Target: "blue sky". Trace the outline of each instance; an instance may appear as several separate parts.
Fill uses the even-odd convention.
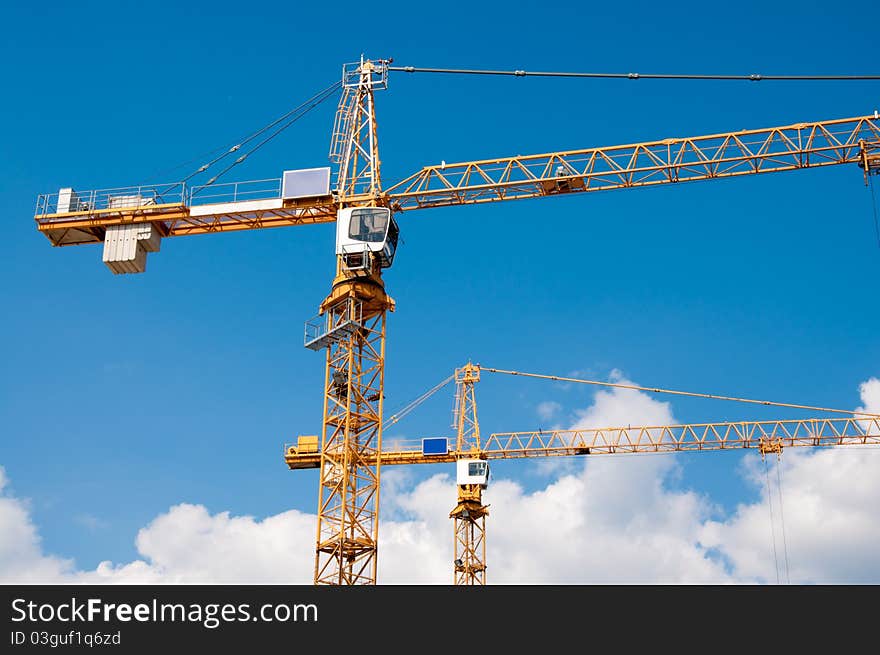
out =
[[[93,569],[101,560],[131,561],[138,530],[179,502],[204,505],[209,511],[266,517],[291,509],[315,512],[317,474],[287,471],[281,458],[283,442],[320,430],[322,357],[302,348],[302,327],[328,291],[334,263],[331,225],[168,239],[142,276],[113,276],[101,263],[100,247],[53,249],[32,223],[35,196],[66,186],[84,189],[131,185],[249,133],[338,79],[342,64],[360,57],[393,57],[397,65],[575,71],[800,74],[870,74],[879,8],[808,3],[638,3],[596,8],[512,3],[455,8],[390,2],[363,12],[364,4],[157,4],[93,3],[5,7],[4,98],[0,108],[0,202],[8,244],[0,265],[3,294],[0,459],[15,497],[25,499],[46,551]],[[488,366],[607,379],[615,369],[637,383],[845,408],[859,405],[859,384],[880,373],[876,280],[880,259],[868,192],[856,167],[836,167],[679,186],[415,212],[400,218],[404,244],[385,280],[398,305],[388,327],[387,408],[396,409],[470,359]],[[564,80],[396,75],[376,98],[383,178],[388,185],[427,164],[587,147],[862,115],[880,107],[880,82],[839,83]],[[542,424],[537,405],[552,400],[563,408],[551,422],[565,424],[595,400],[591,390],[486,376],[478,389],[484,431],[526,430]],[[326,165],[334,106],[328,101],[226,178],[230,180],[278,177],[282,170]],[[740,454],[679,457],[681,471],[666,484],[710,497],[722,514],[757,496],[743,473]],[[391,437],[450,433],[451,387],[388,432]],[[675,400],[675,418],[685,421],[804,415],[781,411]],[[534,491],[543,488],[553,474],[529,461],[499,466],[496,473]],[[412,470],[409,485],[438,471]]]

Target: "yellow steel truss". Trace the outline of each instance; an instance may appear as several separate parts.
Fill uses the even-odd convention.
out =
[[[871,160],[867,152],[880,144],[880,118],[869,116],[789,125],[785,126],[599,148],[429,166],[390,187],[388,193],[393,207],[403,210],[450,205],[470,204],[571,193],[649,186],[809,168],[848,163],[859,164],[868,171]]]
[[[352,294],[326,309],[329,314],[344,312],[355,316],[358,324],[354,331],[331,342],[327,347],[325,380],[323,433],[320,456],[320,476],[315,573],[315,584],[374,584],[376,579],[376,562],[381,445],[382,390],[384,383],[385,308],[371,306]]]
[[[455,585],[486,585],[486,532],[485,519],[488,514],[488,507],[482,504],[482,487],[477,484],[458,484],[457,504],[450,513],[454,527],[454,559],[453,580]],[[480,380],[480,368],[469,363],[455,372],[456,384],[455,418],[457,432],[456,441],[456,451],[459,459],[479,457],[480,449],[480,433],[474,384]]]
[[[146,207],[92,209],[57,214],[49,204],[41,203],[35,215],[37,226],[55,246],[102,242],[107,226],[151,222],[165,237],[333,222],[341,205],[377,203],[392,207],[397,211],[557,195],[565,193],[631,188],[854,163],[867,173],[880,171],[880,119],[874,115],[633,144],[432,166],[428,166],[381,192],[372,89],[363,94],[350,93],[351,105],[339,108],[351,114],[351,137],[346,143],[351,154],[340,160],[338,195],[305,200],[285,200],[273,209],[231,209],[223,204],[213,213],[209,204],[196,213],[183,196],[180,201]]]
[[[319,308],[330,326],[347,326],[327,341],[323,426],[320,456],[320,478],[314,583],[319,584],[359,585],[376,583],[377,571],[378,516],[384,384],[386,311],[394,309],[394,303],[385,293],[379,262],[371,259],[366,270],[347,270],[343,257],[337,257],[337,274],[330,293]],[[373,67],[362,64],[357,73],[356,82],[343,97],[339,112],[350,131],[343,138],[337,190],[348,205],[358,190],[364,188],[374,197],[369,204],[375,204],[379,187],[378,149],[373,108]]]
[[[489,507],[482,504],[480,485],[458,485],[458,503],[450,514],[454,522],[453,540],[455,557],[453,563],[453,584],[461,586],[486,585],[486,528],[485,521]]]
[[[478,453],[450,451],[444,455],[427,455],[421,452],[421,440],[396,442],[393,449],[382,450],[382,466],[448,463],[465,456],[473,456],[489,460],[600,455],[754,449],[765,453],[791,447],[821,447],[880,444],[880,418],[821,418],[756,421],[718,422],[673,425],[604,427],[579,430],[544,430],[492,434],[487,437]],[[318,467],[320,458],[309,452],[298,452],[296,446],[290,445],[285,448],[285,460],[290,469],[313,468]]]

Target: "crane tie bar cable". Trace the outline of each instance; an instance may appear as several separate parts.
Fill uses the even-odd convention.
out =
[[[880,75],[763,75],[759,74],[739,75],[666,74],[643,74],[635,72],[625,73],[556,72],[544,71],[460,69],[432,68],[425,68],[409,66],[389,66],[387,70],[411,73],[431,73],[454,74],[530,77],[596,78],[628,79],[632,80],[647,79],[713,80],[760,81],[764,80],[783,81],[833,81],[880,80]]]
[[[268,124],[231,146],[222,146],[209,151],[198,157],[165,170],[172,171],[192,163],[204,157],[219,154],[183,178],[178,182],[186,182],[195,176],[206,171],[220,161],[239,150],[245,145],[268,130],[295,114],[302,111],[306,112],[314,106],[309,104],[315,101],[319,103],[342,86],[342,82],[338,81],[317,93],[303,103],[287,112]],[[246,159],[247,155],[245,155],[235,162],[238,163]],[[213,178],[208,184],[213,183],[219,175]],[[286,129],[289,124],[281,128]],[[176,185],[169,185],[170,189]],[[260,147],[259,145],[250,152]],[[155,173],[150,178],[156,177]]]
[[[211,151],[207,154],[223,152],[179,181],[186,182],[195,176],[206,171],[213,166],[233,153],[237,152],[245,145],[286,119],[291,119],[269,136],[246,153],[235,160],[232,164],[209,180],[204,186],[209,186],[236,165],[243,162],[247,157],[283,131],[316,106],[332,95],[342,86],[342,82],[338,81],[313,96],[298,106],[292,109],[232,146],[225,146]],[[187,164],[181,164],[170,169],[171,171]]]
[[[600,386],[628,389],[648,392],[722,400],[765,405],[809,410],[860,416],[872,418],[880,418],[880,415],[872,413],[779,402],[718,395],[704,393],[690,392],[660,388],[653,388],[630,384],[608,382],[529,373],[484,367],[480,366],[480,370],[495,373],[527,377]]]
[[[388,419],[384,424],[387,427],[393,425],[399,421],[421,404],[445,386],[454,379],[454,375],[450,375],[440,383],[406,405]]]
[[[204,187],[211,185],[233,168],[244,161],[252,154],[266,144],[336,92],[342,86],[342,82],[337,82],[316,94],[302,104],[253,134],[245,140],[231,148],[224,154],[200,168],[194,175],[205,170],[216,162],[237,151],[243,145],[282,121],[292,116],[289,120],[250,149],[205,183]]]

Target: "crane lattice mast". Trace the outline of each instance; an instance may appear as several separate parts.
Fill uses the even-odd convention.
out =
[[[480,380],[480,368],[469,363],[455,372],[456,386],[455,410],[454,414],[457,433],[455,451],[458,455],[456,463],[457,493],[457,504],[450,513],[453,523],[454,548],[453,579],[454,585],[486,585],[486,518],[489,508],[482,503],[482,491],[486,486],[489,464],[480,458],[481,446],[475,389],[474,384]]]
[[[309,325],[315,329],[307,346],[315,350],[326,349],[326,360],[314,584],[376,584],[377,568],[378,519],[384,389],[386,311],[394,310],[394,301],[386,294],[382,277],[383,262],[370,251],[365,249],[337,253],[337,271],[330,293],[321,305],[319,317]],[[343,70],[345,88],[336,119],[342,131],[335,133],[330,156],[337,152],[340,160],[336,188],[339,209],[378,207],[382,201],[373,90],[384,87],[387,71],[363,60],[355,70]]]
[[[374,91],[386,88],[390,60],[362,60],[343,67],[342,94],[332,133],[330,159],[337,166],[332,188],[330,167],[286,172],[280,179],[216,184],[217,175],[202,186],[181,182],[79,192],[69,187],[39,196],[34,214],[37,228],[55,246],[103,243],[103,260],[114,273],[144,272],[148,254],[158,252],[163,240],[171,237],[322,223],[336,223],[336,276],[316,318],[306,324],[305,346],[326,353],[321,435],[306,437],[285,452],[289,468],[319,468],[319,494],[314,583],[319,584],[372,584],[376,583],[380,467],[390,464],[457,462],[456,467],[474,465],[475,476],[457,476],[459,501],[452,513],[456,533],[455,582],[466,584],[485,584],[485,514],[481,495],[490,459],[630,452],[759,448],[763,454],[785,446],[824,445],[876,442],[880,434],[875,420],[865,429],[855,419],[727,423],[543,433],[518,433],[480,438],[473,387],[481,369],[469,364],[458,372],[458,427],[454,446],[429,456],[415,449],[382,449],[386,316],[395,303],[386,292],[381,272],[393,263],[399,232],[394,214],[421,209],[710,180],[845,164],[859,165],[866,177],[880,173],[880,118],[877,114],[683,138],[670,138],[634,144],[427,166],[387,188],[381,184]],[[324,100],[339,84],[315,96]]]

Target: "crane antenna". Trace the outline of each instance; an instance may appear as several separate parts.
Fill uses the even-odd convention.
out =
[[[806,405],[736,397],[658,388],[647,387],[631,384],[609,382],[530,373],[483,367],[479,367],[483,371],[518,376],[609,387],[620,388],[649,392],[731,401],[771,406],[792,408],[860,416],[875,418],[880,418],[879,414]]]
[[[641,79],[711,80],[732,81],[760,81],[764,80],[781,81],[851,81],[880,80],[880,75],[765,75],[759,74],[737,75],[702,74],[644,74],[635,72],[623,73],[565,72],[509,70],[427,68],[408,66],[388,66],[389,71],[413,73],[429,73],[529,77],[583,78],[624,79],[636,80]]]

